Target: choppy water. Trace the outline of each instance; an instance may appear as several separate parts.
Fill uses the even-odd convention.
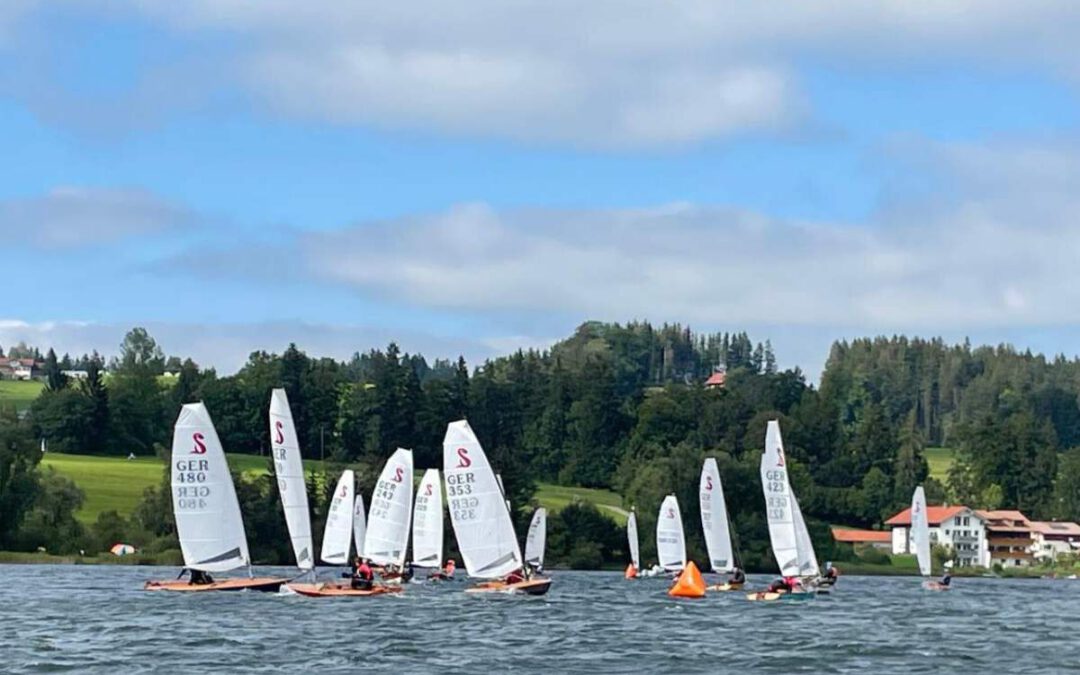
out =
[[[318,599],[246,592],[190,595],[142,592],[143,580],[169,577],[166,569],[101,566],[0,566],[0,672],[302,672],[591,672],[904,672],[998,673],[1059,672],[1080,668],[1080,581],[957,579],[952,593],[925,593],[914,578],[843,577],[835,594],[804,603],[749,603],[739,593],[717,594],[695,601],[669,599],[663,580],[624,581],[618,573],[555,572],[551,593],[541,598],[463,595],[464,583],[409,585],[404,595],[363,599]]]

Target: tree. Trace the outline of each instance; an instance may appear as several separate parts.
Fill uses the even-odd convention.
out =
[[[55,352],[51,347],[47,353],[43,368],[43,372],[45,377],[45,386],[47,390],[55,392],[65,389],[68,383],[68,378],[62,371]]]
[[[1072,448],[1060,455],[1058,463],[1058,471],[1054,481],[1053,504],[1053,516],[1061,520],[1074,521],[1080,519],[1080,448]]]
[[[131,374],[140,370],[155,376],[163,373],[165,359],[161,349],[145,328],[136,327],[126,334],[120,348],[119,371]]]
[[[58,474],[51,468],[40,477],[40,487],[36,493],[34,502],[19,530],[15,546],[22,550],[32,551],[41,548],[53,553],[65,554],[77,552],[84,544],[85,531],[74,515],[85,499],[84,493],[69,479]]]
[[[35,500],[39,487],[37,474],[35,470],[41,455],[27,424],[19,420],[14,410],[0,410],[0,549],[12,548],[15,535]]]

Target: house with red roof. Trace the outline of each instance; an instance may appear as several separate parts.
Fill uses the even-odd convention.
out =
[[[987,543],[991,565],[996,564],[1006,567],[1028,566],[1034,564],[1035,558],[1034,552],[1035,538],[1030,522],[1023,513],[1015,510],[981,510],[977,512],[986,521]]]
[[[870,546],[888,553],[891,547],[891,533],[887,531],[852,529],[834,527],[831,531],[834,541],[838,543],[849,544],[853,546]]]
[[[707,389],[721,389],[725,387],[726,381],[726,372],[722,369],[718,369],[704,382],[704,387]]]
[[[991,563],[987,543],[986,518],[978,512],[963,505],[927,506],[927,512],[931,544],[943,546],[953,549],[957,566],[976,566],[989,567]],[[891,528],[892,554],[914,554],[914,548],[910,537],[911,518],[910,507],[888,519],[885,524]]]

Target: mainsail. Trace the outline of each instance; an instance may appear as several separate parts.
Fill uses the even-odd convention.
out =
[[[420,567],[440,568],[442,564],[443,538],[443,521],[442,488],[438,469],[427,469],[423,476],[415,500],[413,523],[413,564]]]
[[[449,510],[457,542],[469,575],[473,577],[489,579],[501,578],[523,566],[521,554],[507,506],[486,455],[467,421],[463,420],[449,424],[444,440],[443,465]]]
[[[186,568],[210,572],[226,571],[248,564],[250,559],[240,508],[224,452],[208,412],[202,402],[183,405],[174,428],[171,463],[171,486],[177,530]]]
[[[364,542],[366,535],[366,513],[364,500],[362,495],[358,491],[354,501],[352,521],[354,543],[356,550],[356,555],[360,557],[364,557]]]
[[[398,448],[385,465],[376,485],[371,502],[364,547],[365,557],[377,565],[395,565],[400,567],[404,565],[410,530],[413,499],[413,460],[412,451]]]
[[[768,422],[764,453],[760,465],[761,480],[766,503],[766,512],[772,550],[781,572],[785,576],[799,576],[800,572],[796,529],[794,522],[793,496],[789,484],[779,424],[775,419]]]
[[[284,389],[273,389],[269,413],[270,434],[274,468],[286,521],[298,568],[305,570],[312,569],[314,565],[313,546],[306,486],[299,444],[287,396]]]
[[[639,538],[637,525],[636,512],[632,510],[628,518],[627,525],[627,533],[629,549],[632,564],[636,570],[640,570],[639,542]]]
[[[525,562],[542,567],[543,563],[546,543],[546,509],[540,506],[534,513],[527,532],[525,548]]]
[[[702,470],[699,485],[701,519],[711,566],[714,572],[728,572],[734,568],[733,550],[728,517],[721,481],[715,458],[706,458]]]
[[[660,565],[665,569],[671,571],[682,570],[686,564],[685,538],[678,501],[675,495],[669,495],[663,500],[658,516],[656,536],[657,540],[657,551]]]
[[[931,554],[929,536],[929,525],[926,500],[923,488],[920,484],[915,490],[912,497],[911,514],[911,540],[918,562],[921,574],[928,577],[931,573]]]
[[[320,557],[324,562],[334,565],[343,565],[348,564],[352,532],[352,517],[354,485],[354,474],[352,470],[345,470],[339,479],[328,511]]]

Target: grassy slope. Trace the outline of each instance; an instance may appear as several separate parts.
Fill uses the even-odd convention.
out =
[[[27,409],[43,388],[43,383],[36,381],[0,380],[0,405],[14,405],[17,410]]]
[[[953,462],[954,452],[952,448],[938,447],[929,447],[924,449],[924,455],[929,463],[930,476],[943,483],[947,482],[949,469]]]
[[[131,515],[147,487],[158,485],[162,477],[163,465],[157,458],[143,458],[128,460],[122,457],[107,457],[71,455],[50,452],[42,459],[42,464],[73,480],[86,493],[86,501],[77,516],[83,523],[93,523],[102,511],[115,510],[123,516]],[[541,505],[554,512],[577,500],[591,502],[620,524],[625,524],[626,514],[621,508],[621,499],[617,494],[604,490],[558,486],[540,483],[538,487],[537,498]],[[233,468],[248,474],[262,474],[268,470],[267,458],[253,455],[229,454],[228,461]],[[304,461],[308,470],[317,471],[322,468],[320,461]]]

